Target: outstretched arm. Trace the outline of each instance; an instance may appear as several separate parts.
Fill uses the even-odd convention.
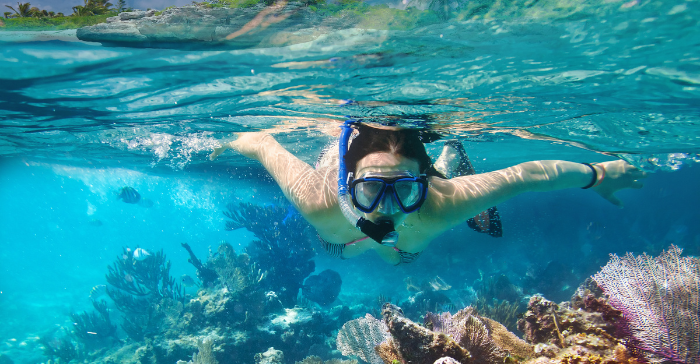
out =
[[[218,148],[209,156],[212,161],[227,149],[232,149],[249,158],[259,161],[270,174],[280,187],[287,198],[295,207],[311,224],[322,223],[324,216],[323,212],[337,204],[332,184],[326,181],[335,181],[328,174],[333,172],[329,170],[316,170],[292,154],[279,144],[270,134],[259,132],[252,133],[239,133],[237,139]]]
[[[490,207],[498,204],[524,192],[537,192],[550,191],[568,188],[580,188],[590,185],[593,178],[597,177],[591,189],[615,205],[621,207],[623,203],[613,195],[619,190],[626,188],[642,188],[642,183],[638,180],[647,177],[645,173],[623,161],[616,161],[593,164],[596,174],[587,166],[583,164],[563,161],[536,161],[524,163],[498,171],[444,180],[436,178],[430,180],[435,191],[426,203],[427,216],[433,216],[441,229],[448,229]]]

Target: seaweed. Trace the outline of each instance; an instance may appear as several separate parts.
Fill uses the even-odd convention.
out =
[[[296,302],[297,294],[303,283],[304,279],[314,271],[315,265],[311,259],[315,254],[312,248],[308,232],[310,226],[300,215],[284,207],[272,205],[260,206],[248,203],[241,203],[237,205],[229,204],[223,214],[231,221],[226,221],[226,230],[233,230],[244,227],[258,238],[246,248],[246,252],[262,271],[267,271],[267,278],[263,283],[265,287],[276,292],[285,307],[293,307]]]

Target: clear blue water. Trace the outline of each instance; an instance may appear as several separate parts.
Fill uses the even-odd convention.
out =
[[[230,201],[272,202],[281,192],[257,164],[230,152],[211,163],[206,156],[219,141],[238,131],[267,130],[301,159],[312,163],[346,115],[387,120],[408,126],[428,127],[463,141],[478,171],[491,171],[528,160],[551,159],[596,162],[620,157],[652,173],[643,189],[619,193],[627,207],[619,210],[589,191],[573,190],[520,196],[499,206],[505,233],[500,240],[475,233],[464,225],[434,242],[417,263],[391,268],[371,254],[347,261],[334,260],[318,249],[317,272],[329,267],[342,273],[343,285],[339,303],[372,302],[379,294],[406,299],[405,278],[418,282],[438,276],[464,293],[480,275],[506,274],[516,285],[554,260],[563,264],[559,285],[544,294],[566,300],[571,289],[606,263],[608,253],[640,252],[657,253],[675,243],[691,255],[700,255],[699,196],[700,97],[700,5],[667,1],[611,9],[574,18],[504,19],[452,22],[406,31],[347,30],[330,33],[313,41],[286,47],[219,50],[138,49],[69,41],[12,41],[0,31],[0,350],[21,364],[45,361],[35,337],[72,324],[67,314],[90,308],[88,297],[92,285],[103,284],[107,266],[125,246],[163,249],[172,262],[172,276],[195,273],[179,243],[188,242],[202,258],[223,239],[241,251],[253,238],[247,230],[225,231],[223,210]],[[155,204],[150,208],[126,204],[115,197],[122,186],[132,186]],[[435,157],[440,151],[439,141],[427,147]],[[341,107],[343,100],[357,100],[359,104]]]

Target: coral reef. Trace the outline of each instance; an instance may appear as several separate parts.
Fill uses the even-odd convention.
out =
[[[608,297],[611,306],[622,312],[622,319],[618,321],[622,329],[626,332],[627,346],[632,349],[639,350],[644,358],[651,363],[668,362],[690,364],[700,364],[700,261],[693,257],[681,257],[682,249],[673,245],[656,258],[644,254],[635,256],[630,253],[621,258],[613,254],[607,265],[593,277]]]
[[[245,228],[257,237],[245,250],[262,270],[267,272],[268,277],[263,284],[266,288],[275,292],[285,307],[293,307],[296,301],[298,291],[303,285],[303,280],[315,270],[315,264],[311,259],[315,254],[312,248],[309,230],[309,225],[299,214],[279,206],[259,206],[248,203],[240,203],[239,205],[229,204],[224,215],[231,220],[226,222],[226,230],[234,230],[240,228]]]
[[[88,347],[92,348],[104,345],[105,341],[112,339],[119,340],[116,335],[117,327],[112,325],[106,302],[93,300],[92,302],[93,306],[97,312],[89,313],[85,312],[78,314],[71,314],[71,318],[73,322],[73,335],[81,342]]]
[[[185,299],[184,290],[170,275],[171,262],[167,260],[162,250],[152,254],[146,252],[140,248],[132,249],[124,247],[122,252],[108,269],[106,277],[108,285],[106,291],[119,311],[123,313],[120,327],[132,341],[141,341],[148,337],[152,337],[163,332],[164,320],[174,313],[178,314],[182,312]]]
[[[201,262],[196,256],[190,247],[187,243],[181,243],[181,246],[186,249],[190,256],[190,259],[187,261],[194,266],[197,271],[197,275],[204,285],[206,286],[214,284],[214,283],[218,277],[217,273],[213,270],[204,266]]]
[[[243,292],[250,287],[257,285],[265,278],[267,273],[258,268],[256,263],[252,261],[247,254],[237,254],[231,245],[223,241],[219,246],[216,254],[211,254],[204,269],[214,272],[222,284],[231,292]]]
[[[284,356],[283,352],[278,350],[274,349],[274,347],[270,347],[266,352],[255,354],[255,364],[284,364]]]
[[[323,361],[320,357],[316,356],[310,356],[301,361],[298,361],[294,364],[358,364],[358,360],[349,360],[333,359],[325,361]]]
[[[538,357],[527,362],[527,364],[639,364],[640,362],[634,353],[621,344],[622,340],[618,337],[615,323],[606,320],[606,318],[615,319],[614,313],[608,309],[604,298],[597,296],[584,286],[579,288],[576,295],[572,298],[573,302],[564,302],[556,304],[538,295],[531,297],[527,311],[522,319],[518,320],[518,327],[525,335],[526,341],[535,345],[535,352]]]
[[[191,361],[185,363],[184,361],[178,361],[177,364],[217,364],[219,363],[216,359],[213,354],[213,340],[198,340],[197,345],[198,349],[198,353],[193,354]]]
[[[108,284],[107,293],[120,311],[134,313],[145,313],[152,304],[163,298],[169,298],[184,302],[184,294],[182,288],[169,274],[171,263],[167,260],[162,250],[143,259],[137,259],[131,249],[125,247],[122,254],[108,268],[108,273],[106,277]]]
[[[521,289],[510,282],[506,275],[500,275],[496,277],[492,276],[486,279],[482,278],[477,284],[477,298],[473,304],[479,315],[492,319],[502,324],[512,331],[517,330],[517,317],[520,310],[519,302],[523,295]]]
[[[346,322],[339,331],[336,340],[337,349],[344,355],[353,355],[358,357],[364,361],[373,364],[382,363],[382,359],[375,351],[375,347],[390,339],[388,328],[385,323],[368,314],[364,317]]]
[[[490,319],[478,316],[473,308],[467,307],[453,316],[449,313],[437,314],[426,313],[426,327],[422,326],[406,318],[400,308],[392,304],[385,304],[382,310],[383,322],[369,315],[364,318],[353,320],[345,324],[338,334],[337,339],[338,348],[345,355],[355,355],[371,364],[388,363],[422,363],[443,362],[499,364],[509,360],[513,361],[526,359],[534,355],[532,347],[507,330],[504,326]]]
[[[39,338],[39,342],[44,346],[44,355],[46,356],[51,360],[58,359],[62,362],[68,363],[79,356],[76,348],[69,335],[65,334],[57,337],[52,335],[42,336]]]
[[[386,363],[387,357],[391,357],[392,362],[396,356],[403,362],[412,363],[426,363],[433,362],[443,357],[449,356],[461,362],[467,362],[471,357],[470,352],[461,346],[449,336],[444,333],[432,331],[417,324],[404,317],[403,313],[399,307],[387,303],[383,309],[382,313],[392,339],[388,343],[387,349],[382,357]]]

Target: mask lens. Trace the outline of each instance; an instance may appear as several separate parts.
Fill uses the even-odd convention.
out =
[[[401,202],[405,209],[409,209],[419,202],[421,201],[422,190],[422,186],[419,182],[409,181],[397,181],[394,185],[395,192],[398,198]]]
[[[363,181],[365,182],[358,183],[355,187],[355,197],[358,204],[366,209],[372,208],[371,207],[383,189],[384,183],[379,181]]]

